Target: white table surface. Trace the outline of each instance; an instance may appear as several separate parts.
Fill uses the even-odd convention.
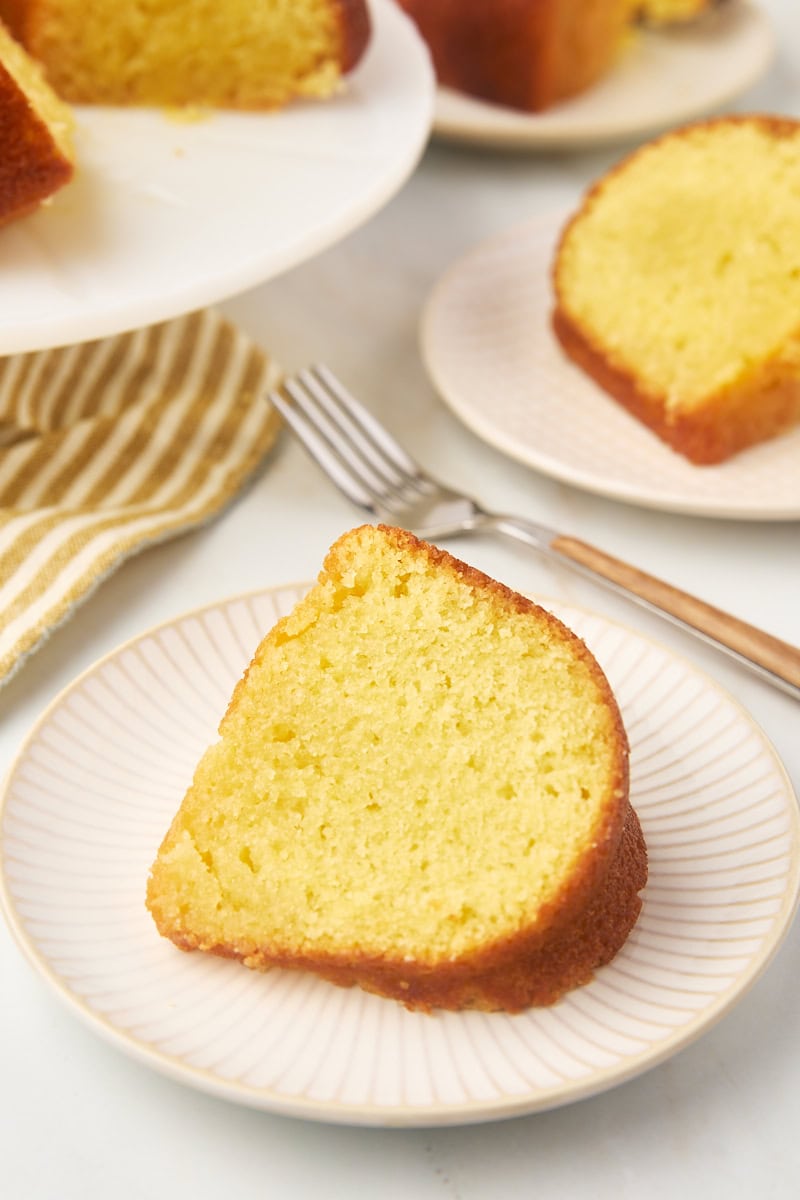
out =
[[[461,1129],[373,1130],[308,1123],[227,1104],[155,1074],[97,1038],[65,1008],[24,961],[4,925],[0,925],[0,1194],[12,1200],[133,1200],[168,1195],[174,1200],[254,1196],[489,1200],[531,1195],[579,1200],[633,1197],[784,1198],[800,1195],[800,925],[795,925],[766,974],[717,1026],[670,1061],[599,1097],[537,1116]],[[800,530],[797,522],[771,524],[697,519],[622,505],[555,483],[501,457],[461,427],[435,395],[421,366],[416,333],[421,304],[441,271],[465,249],[535,212],[572,204],[585,184],[619,156],[621,149],[537,156],[433,145],[403,191],[363,229],[314,261],[222,306],[289,369],[324,359],[441,475],[478,493],[488,506],[538,518],[583,538],[795,644],[800,644]],[[38,713],[74,676],[123,640],[191,607],[243,590],[314,577],[328,544],[359,518],[286,435],[253,486],[213,525],[138,556],[113,576],[0,693],[0,772],[4,772]],[[800,791],[800,707],[665,622],[520,548],[476,539],[447,547],[515,587],[583,604],[648,634],[690,658],[739,698],[772,741]],[[779,31],[779,57],[770,76],[732,107],[800,115],[800,8],[797,0],[763,0]]]

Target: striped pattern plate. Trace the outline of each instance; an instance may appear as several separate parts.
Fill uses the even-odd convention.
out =
[[[161,324],[94,342],[0,359],[0,685],[8,680],[29,653],[89,595],[97,584],[134,552],[212,518],[235,495],[274,442],[280,421],[264,397],[280,376],[277,367],[256,344],[210,309]]]
[[[2,896],[6,915],[24,953],[73,1010],[117,1046],[178,1080],[232,1100],[271,1111],[350,1124],[425,1125],[466,1123],[542,1110],[601,1091],[664,1060],[718,1021],[763,971],[789,926],[798,899],[800,830],[792,788],[771,747],[743,710],[705,677],[662,647],[602,617],[558,604],[549,605],[594,649],[617,694],[632,744],[632,796],[649,844],[651,870],[640,921],[616,960],[555,1006],[513,1016],[472,1012],[426,1016],[354,989],[342,990],[309,975],[275,970],[263,976],[209,955],[181,953],[159,937],[143,903],[147,871],[201,753],[211,740],[234,684],[264,631],[293,606],[306,586],[289,586],[232,599],[181,617],[123,646],[80,677],[46,711],[24,745],[6,783],[2,813]]]
[[[422,351],[431,379],[447,405],[476,435],[505,454],[549,476],[593,492],[642,506],[719,518],[789,521],[800,517],[800,427],[715,466],[697,467],[672,450],[565,357],[551,330],[552,291],[551,272],[557,239],[570,214],[564,212],[538,218],[500,233],[468,252],[446,271],[429,296],[422,319]]]

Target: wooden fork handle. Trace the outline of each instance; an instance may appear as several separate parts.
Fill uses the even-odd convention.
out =
[[[550,549],[641,600],[731,651],[737,656],[773,675],[791,686],[782,688],[800,700],[800,649],[780,640],[749,624],[578,539],[558,534],[550,543]]]

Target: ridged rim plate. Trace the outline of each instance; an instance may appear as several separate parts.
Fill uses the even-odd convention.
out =
[[[129,642],[88,670],[55,700],[32,731],[9,774],[2,801],[2,899],[7,919],[25,955],[71,1009],[117,1047],[181,1082],[245,1105],[306,1118],[361,1125],[429,1125],[470,1123],[544,1110],[606,1089],[664,1060],[716,1023],[762,973],[789,926],[798,898],[798,817],[789,781],[769,743],[743,710],[711,681],[661,646],[595,614],[547,602],[592,647],[616,691],[631,742],[632,796],[649,845],[650,871],[641,918],[617,959],[557,1005],[516,1015],[468,1013],[411,1014],[395,1003],[293,972],[254,973],[231,961],[178,951],[158,935],[143,902],[148,867],[234,686],[263,632],[294,605],[308,585],[294,585],[230,599],[180,617]]]
[[[637,505],[707,517],[758,520],[792,520],[800,517],[800,428],[748,450],[717,466],[696,466],[672,450],[618,404],[566,358],[550,329],[553,303],[551,276],[557,239],[570,214],[556,213],[516,226],[480,244],[456,261],[435,285],[425,305],[421,323],[421,352],[434,386],[452,411],[479,437],[502,452],[544,474],[583,489]]]
[[[435,135],[452,140],[528,150],[596,145],[633,138],[687,121],[724,105],[757,83],[772,62],[776,44],[767,14],[746,0],[730,0],[687,25],[667,29],[639,31],[615,68],[589,90],[538,114],[528,114],[484,102],[444,87],[438,90],[434,122]]]
[[[429,138],[435,100],[435,84],[428,54],[412,23],[391,0],[369,0],[374,32],[364,57],[349,77],[341,93],[323,102],[298,101],[275,113],[218,112],[187,121],[145,108],[81,107],[76,109],[78,169],[74,180],[39,211],[0,230],[0,355],[42,349],[102,337],[162,321],[245,291],[318,253],[357,228],[393,196],[413,170]]]

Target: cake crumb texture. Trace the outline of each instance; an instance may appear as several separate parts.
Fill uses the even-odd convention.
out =
[[[354,67],[366,49],[371,31],[366,0],[194,0],[22,0],[0,0],[0,15],[35,58],[43,64],[49,82],[63,99],[76,103],[176,106],[191,105],[248,110],[278,108],[297,97],[327,97],[336,90],[343,75]]]
[[[636,150],[592,187],[561,238],[554,265],[554,330],[567,354],[605,389],[676,450],[698,465],[722,462],[745,448],[780,434],[800,421],[800,121],[759,115],[725,117],[680,128]]]
[[[220,739],[207,751],[153,866],[146,900],[160,931],[179,946],[233,956],[258,969],[276,965],[308,968],[342,985],[356,983],[414,1007],[519,1008],[556,999],[616,953],[637,917],[646,871],[645,843],[628,799],[628,750],[620,716],[608,683],[584,644],[546,611],[404,531],[366,525],[345,535],[331,548],[315,589],[263,639],[220,725]]]

